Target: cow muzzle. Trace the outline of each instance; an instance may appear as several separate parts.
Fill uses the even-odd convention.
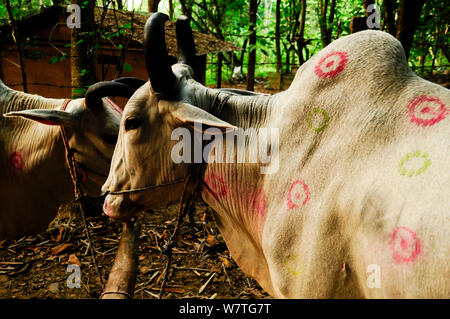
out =
[[[107,195],[104,201],[103,210],[105,214],[114,220],[121,221],[125,221],[136,215],[139,211],[139,208],[134,205],[127,195]]]

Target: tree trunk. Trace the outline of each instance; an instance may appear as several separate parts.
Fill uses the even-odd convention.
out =
[[[328,45],[327,38],[327,28],[326,17],[328,5],[328,0],[322,1],[324,0],[320,0],[320,7],[319,20],[319,24],[321,36],[322,46],[325,47]]]
[[[425,62],[426,60],[427,52],[428,51],[424,50],[425,46],[425,39],[422,39],[422,40],[419,47],[420,49],[423,53],[418,57],[419,65],[422,72],[424,69]]]
[[[425,3],[425,0],[421,0],[413,1],[402,0],[401,5],[399,20],[397,26],[397,32],[396,37],[402,44],[405,51],[406,58],[408,58],[411,47],[414,39],[414,35],[417,28],[421,12]]]
[[[187,0],[180,0],[181,10],[182,10],[182,14],[192,19],[191,9],[187,7],[189,6],[189,4]]]
[[[395,12],[396,10],[396,1],[394,0],[384,0],[385,17],[385,21],[387,29],[387,32],[394,36],[396,36]]]
[[[169,0],[169,19],[172,20],[173,20],[174,11],[173,0]]]
[[[276,72],[281,74],[281,69],[282,65],[281,58],[280,35],[280,24],[281,16],[280,12],[281,0],[277,0],[276,3],[276,16],[275,35],[276,55]]]
[[[158,12],[158,8],[160,1],[161,0],[148,0],[148,11],[151,12]]]
[[[306,21],[306,0],[302,0],[302,4],[300,16],[300,20],[298,36],[297,43],[297,53],[299,58],[299,62],[301,66],[305,61],[305,60],[303,56],[303,50],[306,46],[306,42],[304,38],[305,25]]]
[[[221,88],[222,76],[222,65],[223,57],[222,53],[218,53],[217,68],[217,88]]]
[[[336,0],[331,0],[330,11],[328,15],[328,8],[329,0],[320,0],[320,4],[319,25],[321,34],[321,38],[323,47],[325,47],[331,43],[331,39],[333,27],[333,22],[335,14],[336,8]]]
[[[367,9],[369,5],[371,5],[375,3],[375,1],[373,0],[363,0],[363,6],[365,14],[365,15],[367,18],[369,14]]]
[[[123,5],[122,0],[116,0],[117,5],[118,9],[122,10],[123,9]]]
[[[248,42],[248,38],[247,37],[244,41],[242,48],[242,49],[239,60],[239,66],[242,66],[243,68],[244,59],[247,46]]]
[[[71,0],[71,4],[78,4],[81,8],[81,27],[71,29],[71,75],[72,97],[83,97],[86,89],[90,85],[96,82],[96,62],[94,49],[95,39],[95,35],[94,10],[96,2],[94,0],[90,0],[83,6],[84,0]]]
[[[204,55],[198,56],[197,57],[197,71],[196,75],[194,72],[194,79],[198,82],[204,85],[205,85],[206,81],[206,70],[207,56],[205,53]]]
[[[247,79],[247,90],[254,91],[255,70],[256,56],[256,24],[257,14],[258,0],[250,0],[249,11],[249,43],[248,41],[250,47],[248,55]]]
[[[286,66],[285,73],[287,74],[291,72],[290,65],[290,51],[288,47],[286,49]]]
[[[333,28],[333,24],[336,10],[336,0],[332,0],[330,8],[330,12],[328,18],[327,38],[327,45],[332,42],[331,41]]]
[[[10,4],[10,0],[6,0],[6,7],[8,14],[12,31],[12,36],[14,41],[16,45],[19,63],[21,71],[23,92],[27,93],[28,92],[27,85],[27,80],[23,58],[23,54],[21,40],[20,36],[18,32],[14,17],[11,8]]]

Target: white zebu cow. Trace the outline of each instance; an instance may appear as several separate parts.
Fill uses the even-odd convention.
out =
[[[31,234],[44,230],[57,213],[57,209],[60,204],[69,202],[73,195],[73,188],[65,158],[65,153],[59,125],[67,127],[69,147],[74,153],[75,158],[86,173],[86,190],[93,196],[99,194],[100,187],[105,181],[114,147],[116,142],[121,115],[121,109],[108,98],[102,96],[117,96],[130,97],[135,89],[123,83],[135,84],[133,79],[121,78],[118,82],[100,82],[90,87],[85,98],[71,100],[66,106],[65,111],[60,110],[66,100],[62,99],[50,99],[13,90],[7,87],[0,80],[0,114],[34,120],[28,121],[21,118],[7,118],[0,115],[0,240],[6,237],[14,237]]]
[[[202,177],[205,183],[201,190],[202,198],[214,209],[218,226],[234,259],[243,271],[257,280],[265,290],[275,297],[298,298],[360,297],[371,298],[448,298],[450,294],[450,109],[450,90],[417,77],[408,66],[401,43],[385,32],[364,31],[338,39],[322,50],[301,67],[288,91],[271,96],[233,96],[202,86],[193,80],[186,56],[176,65],[163,64],[167,54],[164,38],[164,14],[153,14],[146,25],[145,38],[147,66],[151,84],[144,85],[131,97],[125,108],[109,176],[102,190],[110,192],[104,203],[104,213],[116,219],[126,219],[141,210],[158,207],[174,201],[180,196],[189,164],[174,164],[170,154],[178,141],[170,139],[173,130],[179,127],[191,128],[196,123],[224,130],[228,128],[279,128],[279,145],[271,144],[272,151],[278,147],[278,172],[263,175],[260,171],[261,164],[241,163],[206,163]],[[261,141],[261,136],[249,135],[243,145],[234,146],[239,151],[255,152],[255,144],[272,140]]]

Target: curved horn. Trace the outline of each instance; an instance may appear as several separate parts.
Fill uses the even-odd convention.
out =
[[[127,85],[136,90],[146,83],[146,81],[135,77],[119,77],[121,78],[114,79],[113,82],[116,82],[121,83]]]
[[[156,12],[158,13],[153,13],[147,21],[144,28],[144,52],[146,65],[152,88],[155,93],[159,93],[167,96],[173,89],[176,83],[176,78],[172,71],[167,50],[165,39],[164,23],[168,20],[168,16],[162,13]]]
[[[93,111],[100,111],[103,106],[102,102],[102,98],[108,96],[130,97],[134,94],[135,90],[131,87],[122,83],[109,81],[104,81],[93,84],[87,91],[85,97],[85,103],[87,107]]]
[[[176,24],[176,34],[178,50],[178,62],[186,64],[192,67],[195,72],[196,61],[196,57],[195,44],[189,18],[183,15],[177,19]]]

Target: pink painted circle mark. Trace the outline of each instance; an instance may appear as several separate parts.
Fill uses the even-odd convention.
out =
[[[348,54],[343,51],[338,51],[336,52],[332,52],[325,56],[321,58],[321,59],[315,68],[315,72],[317,76],[325,78],[328,77],[332,78],[338,75],[343,70],[345,66],[348,61]]]
[[[449,113],[450,109],[441,101],[437,98],[431,96],[421,95],[410,100],[407,106],[408,110],[408,114],[411,119],[411,123],[415,123],[419,126],[431,126],[437,123],[446,118]],[[416,116],[416,111],[419,113]]]
[[[225,183],[221,177],[216,175],[212,173],[206,176],[205,175],[204,181],[206,184],[217,198],[222,198],[228,193],[228,189]]]
[[[265,217],[266,207],[266,195],[263,189],[254,192],[251,197],[251,203],[252,209],[253,211],[258,213],[261,217]]]
[[[398,226],[393,232],[390,236],[390,240],[389,242],[390,246],[393,251],[393,255],[394,260],[398,263],[405,263],[414,261],[418,256],[421,252],[421,244],[420,240],[416,236],[413,230],[403,226]]]
[[[289,210],[300,207],[300,203],[298,202],[296,203],[293,201],[292,194],[294,198],[295,196],[296,201],[301,199],[301,193],[304,193],[304,199],[301,205],[306,205],[310,198],[310,193],[308,185],[301,180],[296,180],[290,186],[286,200],[287,206]],[[299,192],[296,186],[300,184],[303,190],[304,191],[300,192]],[[292,193],[294,189],[295,187],[297,190],[294,194]]]
[[[10,163],[11,165],[15,170],[22,171],[24,167],[24,163],[25,164],[22,156],[19,152],[15,151],[16,152],[11,153],[10,158]]]

